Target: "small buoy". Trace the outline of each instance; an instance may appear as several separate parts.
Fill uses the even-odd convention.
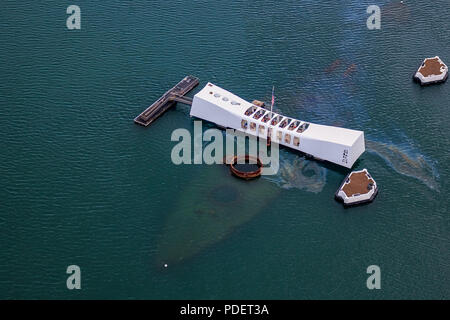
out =
[[[164,264],[164,267],[167,268],[169,266],[166,264]]]

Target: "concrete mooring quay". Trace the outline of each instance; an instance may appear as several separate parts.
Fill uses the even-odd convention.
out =
[[[187,76],[182,80],[174,87],[168,91],[150,106],[135,118],[134,121],[136,123],[143,126],[148,126],[166,111],[173,106],[178,102],[185,104],[192,105],[192,99],[184,96],[188,93],[193,89],[199,84],[199,79],[195,77],[191,76]]]

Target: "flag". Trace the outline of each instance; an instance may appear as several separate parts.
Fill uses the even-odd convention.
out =
[[[271,103],[272,107],[273,107],[275,100],[274,92],[274,88],[273,86],[272,97],[272,102]]]

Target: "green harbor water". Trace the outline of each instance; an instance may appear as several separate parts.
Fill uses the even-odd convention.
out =
[[[375,1],[381,8],[381,30],[368,30],[366,9],[373,1],[327,1],[323,0],[271,1],[76,1],[45,1],[23,2],[5,0],[0,3],[0,299],[411,299],[450,299],[450,181],[450,83],[422,88],[411,79],[423,59],[437,55],[450,66],[450,1]],[[275,111],[303,120],[365,131],[366,150],[353,169],[367,168],[381,189],[374,203],[346,210],[332,197],[349,170],[311,161],[282,148],[280,152],[281,167],[278,174],[247,183],[234,179],[223,166],[175,165],[171,162],[172,132],[179,127],[194,132],[188,106],[180,105],[166,113],[148,129],[133,124],[133,118],[189,73],[198,77],[202,83],[191,95],[210,81],[250,101],[254,99],[270,101],[272,85],[277,89]],[[66,8],[73,3],[81,7],[81,30],[66,29]],[[81,290],[66,289],[66,267],[77,264],[81,269]],[[366,268],[371,265],[381,266],[381,290],[368,290]]]

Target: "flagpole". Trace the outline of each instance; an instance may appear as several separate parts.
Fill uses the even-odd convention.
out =
[[[273,113],[272,110],[273,112],[274,97],[274,87],[273,85],[272,96],[271,111],[271,116]]]

